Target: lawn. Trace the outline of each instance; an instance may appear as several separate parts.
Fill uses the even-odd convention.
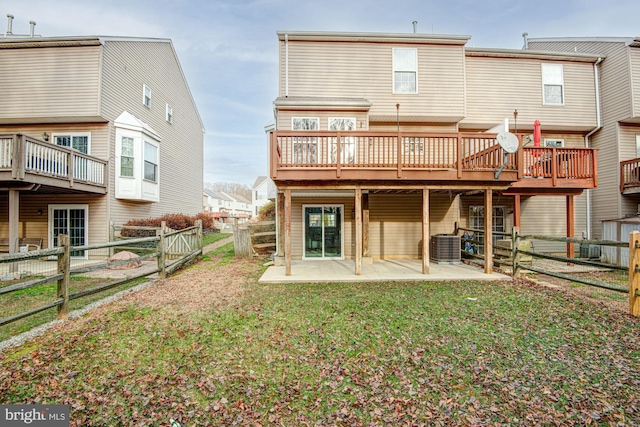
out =
[[[203,235],[202,239],[202,243],[203,247],[207,246],[220,240],[224,239],[233,235],[232,233],[220,232],[216,233],[212,233]]]
[[[33,342],[0,354],[0,403],[50,403],[71,405],[71,424],[77,426],[104,425],[166,425],[172,417],[184,426],[240,425],[637,425],[640,421],[640,321],[572,296],[524,282],[512,283],[396,283],[257,285],[264,260],[234,260],[229,245],[209,254],[205,260],[156,286],[56,329]]]

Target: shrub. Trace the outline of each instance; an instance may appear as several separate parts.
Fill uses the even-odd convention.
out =
[[[150,218],[129,220],[124,226],[139,226],[160,228],[164,220],[168,228],[175,230],[179,230],[194,226],[197,219],[202,220],[203,233],[215,232],[213,218],[205,213],[199,213],[193,216],[180,213],[173,214],[166,214],[158,218]],[[124,237],[147,237],[156,235],[155,230],[133,230],[124,228],[121,234]]]

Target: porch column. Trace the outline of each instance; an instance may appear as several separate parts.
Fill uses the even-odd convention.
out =
[[[492,240],[492,222],[493,224],[492,216],[493,212],[492,199],[492,190],[490,189],[485,190],[484,211],[484,236],[485,234],[484,243],[484,266],[485,274],[491,274],[493,264],[492,255],[493,251]]]
[[[429,207],[430,199],[429,201],[430,194],[429,189],[424,188],[422,196],[423,201],[422,212],[422,274],[429,274],[429,260],[430,256],[429,252],[430,234],[430,228]]]
[[[355,208],[354,206],[355,213],[355,272],[356,276],[361,274],[362,259],[362,231],[363,227],[362,220],[362,192],[361,188],[355,188]]]
[[[290,277],[291,273],[291,190],[286,189],[284,195],[285,202],[284,204],[285,220],[284,235],[285,241],[284,245],[285,257],[285,275]]]
[[[362,249],[363,257],[370,257],[369,250],[369,194],[364,192],[362,200],[363,225],[362,244]]]
[[[19,190],[9,190],[9,253],[15,253],[19,251],[18,245],[19,231]]]
[[[277,224],[277,257],[284,257],[285,252],[284,245],[285,216],[284,211],[285,198],[284,193],[278,191],[277,196],[276,210]]]
[[[566,235],[569,239],[574,237],[574,230],[575,226],[574,221],[574,195],[566,195]],[[574,258],[574,243],[567,243],[567,258]]]
[[[515,194],[517,195],[514,195],[514,222],[513,226],[521,228],[520,220],[521,214],[520,206],[521,202],[521,197],[519,194]]]

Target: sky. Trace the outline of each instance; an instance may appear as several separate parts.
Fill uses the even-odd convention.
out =
[[[204,182],[230,182],[251,186],[258,176],[267,175],[267,139],[264,128],[274,122],[273,102],[277,96],[278,31],[325,31],[411,33],[416,20],[418,33],[472,36],[467,46],[494,48],[519,49],[523,46],[522,32],[528,32],[529,38],[550,37],[640,37],[640,0],[540,0],[536,1],[504,0],[227,0],[56,0],[0,0],[0,31],[6,30],[6,14],[14,14],[13,33],[29,34],[29,20],[37,21],[35,34],[49,37],[86,35],[147,37],[171,39],[206,130],[204,146]]]

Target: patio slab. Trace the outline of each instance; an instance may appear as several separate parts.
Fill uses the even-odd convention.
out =
[[[422,265],[420,260],[379,260],[375,259],[371,265],[362,264],[362,275],[355,275],[355,262],[351,260],[324,260],[320,261],[300,260],[292,261],[290,276],[285,276],[285,266],[270,266],[260,278],[258,283],[301,283],[354,282],[403,281],[462,281],[466,280],[481,281],[512,280],[510,276],[498,273],[485,274],[482,269],[464,264],[430,264],[430,271],[428,275],[421,274]]]

